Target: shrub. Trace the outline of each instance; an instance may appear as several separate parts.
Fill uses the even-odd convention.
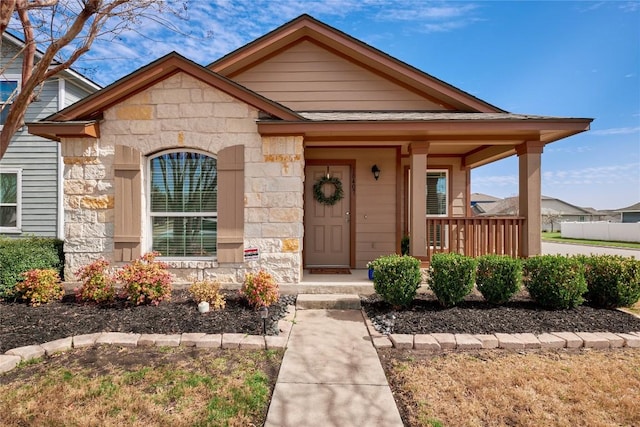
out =
[[[114,278],[108,273],[109,262],[104,259],[99,259],[79,269],[76,274],[82,283],[81,287],[75,290],[76,298],[81,301],[101,304],[114,302],[115,296]]]
[[[20,294],[21,298],[33,306],[37,306],[51,302],[55,300],[61,300],[64,295],[64,292],[58,272],[54,269],[35,269],[22,273],[23,280],[16,285],[16,291]]]
[[[414,257],[403,255],[392,254],[387,256],[382,256],[369,263],[373,270],[373,279],[375,291],[388,303],[396,308],[408,306],[414,299],[421,281],[420,268],[420,261]]]
[[[640,298],[640,260],[620,256],[608,255],[593,255],[589,257],[579,257],[585,268],[585,277],[587,285],[586,299],[596,306],[610,308],[634,305]]]
[[[441,305],[447,307],[453,306],[464,300],[465,297],[472,291],[474,284],[477,261],[473,258],[454,253],[437,253],[432,256],[428,283]]]
[[[140,258],[125,266],[116,273],[117,280],[122,283],[122,291],[121,296],[136,305],[149,304],[158,305],[161,301],[170,300],[172,288],[172,276],[167,270],[168,266],[164,263],[154,260],[160,254],[156,252],[151,252],[145,254]]]
[[[257,308],[274,304],[278,299],[278,286],[271,274],[263,270],[259,270],[258,273],[246,273],[244,281],[240,293],[247,300],[250,305]]]
[[[199,303],[204,301],[209,303],[210,307],[215,310],[224,308],[226,304],[225,298],[220,292],[220,283],[216,280],[208,280],[206,279],[201,281],[196,281],[190,286],[188,290],[195,302]]]
[[[37,269],[56,269],[61,277],[63,273],[62,270],[64,264],[63,249],[63,242],[57,239],[32,237],[34,238],[14,239],[0,238],[0,298],[10,298],[14,296],[16,284],[24,278],[20,275],[30,270]]]
[[[530,295],[536,302],[545,307],[554,309],[573,308],[579,305],[584,301],[583,296],[587,290],[582,263],[577,258],[570,258],[558,255],[544,255],[525,259],[523,267],[523,282]]]
[[[514,294],[520,290],[522,283],[522,262],[518,259],[506,256],[490,255],[485,255],[477,259],[478,265],[476,273],[476,286],[478,290],[489,303],[496,304],[505,304]]]

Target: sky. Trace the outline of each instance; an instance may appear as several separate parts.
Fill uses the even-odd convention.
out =
[[[416,0],[193,0],[185,11],[186,20],[167,18],[165,25],[155,21],[143,21],[137,31],[120,34],[116,40],[99,41],[74,67],[102,85],[106,85],[173,50],[204,66],[304,13],[305,13],[435,77],[509,112],[562,117],[594,118],[590,131],[545,146],[542,158],[542,194],[579,206],[600,209],[619,209],[640,202],[640,1],[438,1]],[[516,156],[472,170],[472,191],[502,197],[518,195],[518,168]]]

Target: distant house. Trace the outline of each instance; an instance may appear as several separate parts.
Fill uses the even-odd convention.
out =
[[[0,161],[0,236],[19,237],[32,235],[64,238],[63,219],[63,166],[59,143],[49,139],[29,134],[26,125],[15,134],[6,153]],[[39,120],[52,114],[98,90],[99,86],[75,71],[68,70],[47,81],[42,87],[36,99],[28,108],[25,119],[26,122]],[[21,87],[21,58],[19,54],[24,44],[21,40],[5,31],[1,45],[0,82],[3,109],[0,115],[0,129],[6,118],[13,93]]]
[[[614,212],[620,213],[620,221],[624,223],[631,223],[640,222],[640,202],[622,209],[619,209]]]
[[[150,250],[159,251],[178,278],[215,277],[223,283],[239,283],[249,269],[266,268],[282,283],[299,283],[305,270],[317,267],[365,268],[367,262],[383,254],[400,253],[403,235],[410,235],[410,254],[426,262],[437,251],[456,251],[475,256],[490,251],[525,257],[540,253],[540,167],[544,146],[589,129],[591,119],[512,114],[431,76],[305,14],[203,68],[177,53],[170,53],[58,113],[29,124],[29,132],[60,142],[65,163],[65,244],[67,272],[98,256],[124,263]],[[520,216],[509,221],[474,223],[470,207],[471,169],[509,156],[519,156]],[[490,247],[481,243],[481,237],[492,241]]]
[[[559,199],[542,195],[541,198],[541,231],[561,231],[561,222],[584,222],[601,221],[606,220],[607,214],[588,208],[579,207]],[[490,216],[502,216],[519,215],[518,208],[519,204],[517,196],[503,199],[497,202],[491,204],[483,205],[483,211],[479,215]]]
[[[471,203],[471,208],[474,215],[480,215],[486,212],[493,204],[502,200],[500,198],[481,193],[472,193],[470,197]]]

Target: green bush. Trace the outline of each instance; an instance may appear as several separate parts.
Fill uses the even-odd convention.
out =
[[[472,290],[474,285],[477,261],[473,258],[454,253],[437,253],[432,256],[428,283],[441,305],[447,307],[454,306],[463,300]]]
[[[63,274],[64,259],[63,252],[63,241],[56,239],[31,237],[33,238],[16,239],[0,238],[0,298],[8,299],[15,296],[16,292],[15,288],[17,283],[23,280],[22,273],[35,269],[55,269],[62,278]]]
[[[489,303],[496,304],[505,304],[514,294],[520,290],[522,283],[522,264],[520,260],[506,256],[490,255],[485,255],[477,259],[478,265],[476,275],[476,286],[478,290]]]
[[[387,256],[382,256],[370,262],[369,265],[373,270],[373,281],[375,291],[388,303],[396,308],[408,306],[414,299],[421,281],[420,266],[420,262],[418,259],[405,255],[392,254]]]
[[[256,273],[246,273],[240,293],[248,302],[252,306],[256,308],[269,306],[278,301],[279,295],[279,286],[271,274],[266,271],[261,269]]]
[[[53,269],[34,269],[26,272],[22,273],[24,280],[20,282],[16,285],[16,291],[20,296],[24,300],[33,306],[37,306],[48,303],[53,301],[62,299],[64,295],[64,291],[57,270]]]
[[[640,298],[640,261],[633,258],[611,255],[593,255],[588,257],[579,257],[585,268],[585,277],[587,285],[586,299],[596,306],[611,308],[634,305]]]
[[[555,309],[573,308],[581,304],[584,300],[583,296],[587,290],[583,265],[577,258],[570,258],[558,255],[544,255],[525,259],[523,267],[523,282],[530,295],[536,302],[545,307]]]

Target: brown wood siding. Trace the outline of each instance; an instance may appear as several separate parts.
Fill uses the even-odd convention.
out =
[[[137,258],[141,255],[141,225],[142,221],[141,196],[142,192],[141,181],[141,156],[139,151],[129,147],[116,145],[114,166],[115,186],[114,215],[115,219],[114,246],[114,260],[127,262]]]
[[[279,102],[294,110],[301,111],[334,110],[444,110],[441,104],[429,100],[356,64],[309,41],[304,41],[233,77],[234,80],[268,98]]]
[[[217,253],[218,263],[239,263],[243,261],[244,239],[244,145],[236,145],[221,150],[218,154],[218,230]]]

